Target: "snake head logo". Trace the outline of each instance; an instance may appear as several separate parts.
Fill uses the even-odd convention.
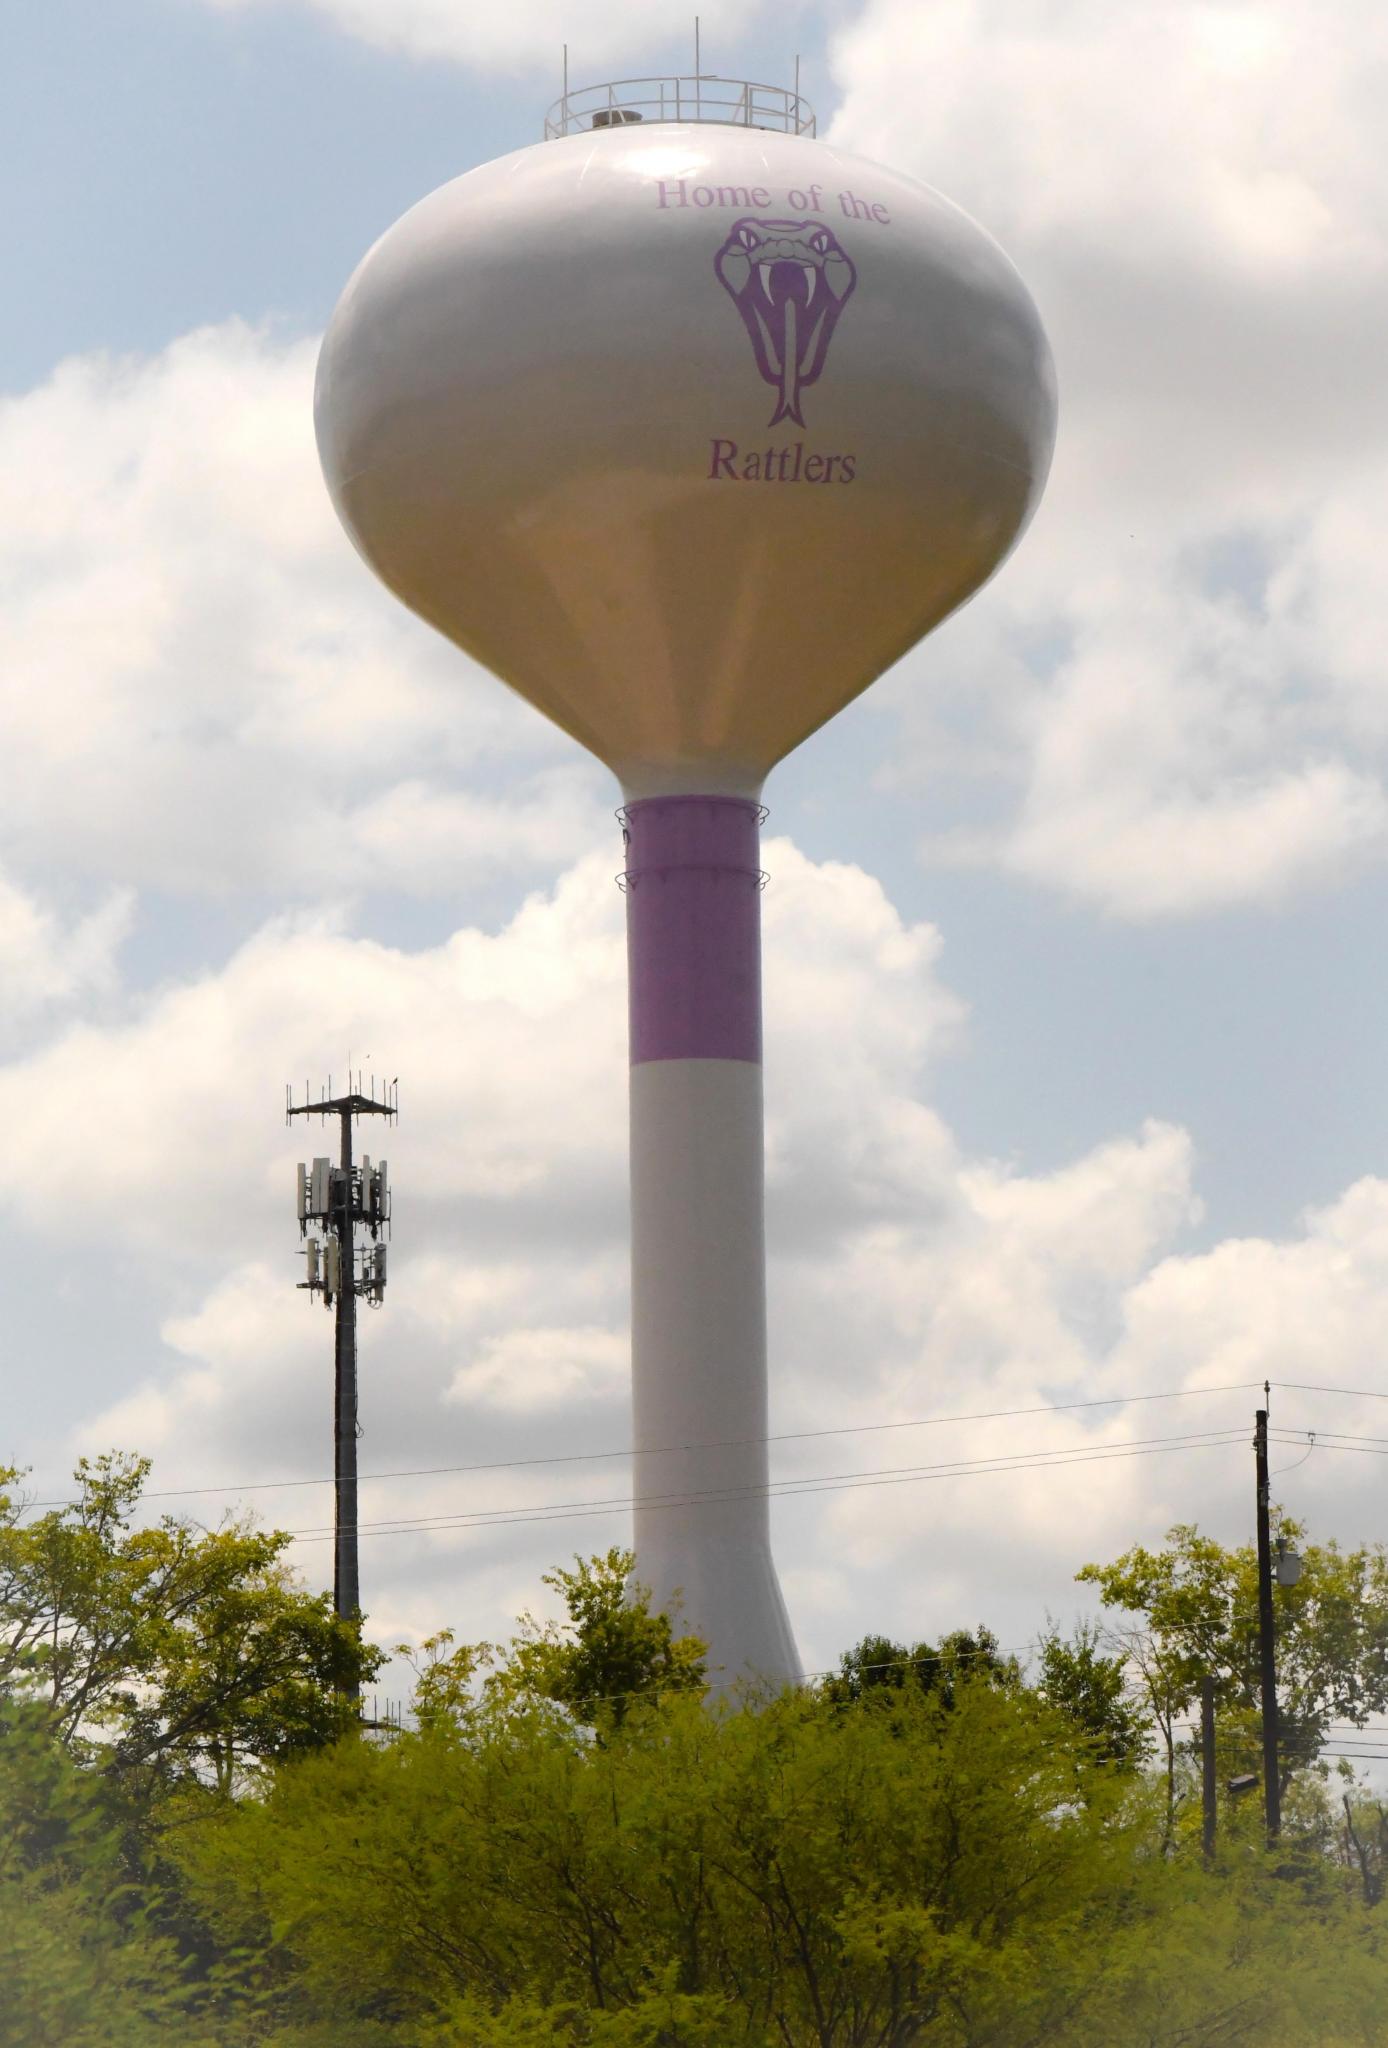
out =
[[[715,258],[715,273],[735,303],[750,338],[761,377],[778,391],[771,426],[788,417],[802,427],[801,391],[819,378],[837,320],[856,283],[856,270],[832,230],[819,221],[768,220],[744,217],[735,223]]]

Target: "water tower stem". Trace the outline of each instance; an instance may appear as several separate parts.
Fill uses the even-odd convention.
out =
[[[632,802],[626,809],[631,1068],[632,1308],[636,1577],[709,1644],[710,1675],[754,1675],[779,1683],[798,1677],[798,1660],[770,1549],[761,1038],[759,805],[739,798],[672,795]]]

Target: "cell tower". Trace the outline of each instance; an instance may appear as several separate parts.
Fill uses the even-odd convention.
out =
[[[297,1167],[297,1207],[307,1272],[299,1287],[320,1296],[335,1316],[334,1459],[334,1609],[339,1618],[355,1620],[360,1614],[357,1488],[358,1401],[356,1312],[358,1297],[374,1308],[382,1305],[386,1285],[391,1196],[386,1160],[354,1159],[353,1126],[357,1117],[383,1117],[393,1123],[398,1117],[398,1083],[382,1083],[379,1097],[374,1075],[364,1090],[361,1075],[348,1074],[348,1092],[334,1095],[331,1079],[315,1101],[306,1082],[304,1101],[295,1103],[291,1083],[286,1090],[286,1121],[299,1117],[339,1118],[341,1133],[338,1163],[323,1155]],[[357,1245],[359,1228],[367,1241]]]
[[[930,187],[816,140],[814,115],[797,91],[711,75],[567,85],[537,144],[470,170],[413,206],[365,256],[330,320],[319,362],[315,418],[324,473],[338,513],[363,559],[398,597],[607,764],[622,788],[630,975],[633,1413],[636,1575],[708,1641],[714,1668],[790,1680],[798,1660],[769,1545],[759,928],[761,795],[767,773],[985,584],[1022,534],[1042,494],[1055,435],[1055,377],[1039,315],[1014,267],[982,228]]]

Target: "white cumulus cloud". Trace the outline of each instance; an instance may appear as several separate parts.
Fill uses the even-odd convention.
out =
[[[134,905],[129,891],[113,892],[96,910],[65,922],[49,904],[0,873],[0,1025],[7,1028],[70,1003],[74,999],[115,986],[118,952],[130,929]]]
[[[519,1415],[556,1410],[601,1396],[623,1393],[630,1378],[630,1349],[621,1331],[597,1326],[564,1327],[532,1326],[513,1329],[491,1339],[455,1373],[442,1398],[453,1403],[466,1403]]]
[[[834,41],[835,73],[844,93],[833,138],[914,171],[966,206],[1004,243],[1038,298],[1056,350],[1062,393],[1061,437],[1048,501],[1024,545],[990,593],[890,685],[914,738],[914,773],[958,805],[961,778],[990,822],[926,837],[929,855],[989,862],[1122,916],[1145,918],[1265,902],[1338,880],[1388,850],[1383,650],[1388,630],[1380,562],[1388,542],[1388,402],[1378,342],[1388,318],[1388,165],[1379,142],[1379,106],[1388,71],[1388,23],[1360,0],[1249,0],[1213,5],[1191,0],[1140,13],[1084,0],[949,0],[925,10],[901,0],[870,0]]]

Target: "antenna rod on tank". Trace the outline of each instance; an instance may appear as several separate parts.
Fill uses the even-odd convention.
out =
[[[696,119],[701,119],[701,86],[700,19],[697,13],[694,19],[695,66],[696,103]]]
[[[565,42],[562,47],[563,53],[562,64],[563,82],[563,107],[561,119],[567,119],[567,103],[569,88],[568,55],[568,46]]]

